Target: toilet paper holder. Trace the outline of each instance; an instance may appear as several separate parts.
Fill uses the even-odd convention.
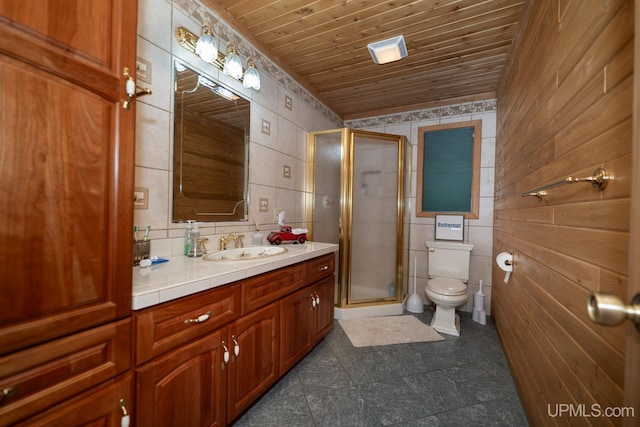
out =
[[[499,253],[496,257],[496,263],[500,269],[506,272],[505,276],[504,283],[508,282],[510,275],[513,270],[514,263],[513,262],[513,252],[503,252]]]

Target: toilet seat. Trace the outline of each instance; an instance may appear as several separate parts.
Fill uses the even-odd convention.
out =
[[[448,296],[453,296],[462,295],[467,292],[467,288],[466,284],[461,281],[457,279],[447,278],[441,277],[437,277],[429,280],[428,279],[427,286],[432,292],[443,295]]]

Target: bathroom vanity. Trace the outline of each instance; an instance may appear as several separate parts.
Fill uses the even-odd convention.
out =
[[[224,262],[182,257],[175,257],[155,270],[135,268],[133,284],[133,315],[136,406],[134,417],[137,426],[169,426],[202,424],[223,426],[234,420],[315,346],[332,329],[335,258],[337,245],[310,242],[304,245],[290,246],[285,254],[258,260]]]

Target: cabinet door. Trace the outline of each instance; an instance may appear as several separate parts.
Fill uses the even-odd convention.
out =
[[[187,427],[204,427],[226,425],[226,382],[228,368],[223,359],[224,350],[223,343],[227,336],[227,328],[225,327],[185,346],[157,358],[137,369],[136,388],[137,405],[136,410],[136,426],[172,427],[176,426]]]
[[[245,409],[270,386],[278,379],[279,371],[279,340],[279,307],[278,303],[274,303],[243,317],[230,327],[230,350],[232,354],[229,365],[228,382],[228,420],[230,421]],[[237,341],[239,352],[237,358],[233,354],[233,346]]]
[[[333,275],[313,286],[313,292],[317,302],[313,314],[313,326],[312,339],[313,345],[319,341],[330,332],[333,326],[334,318],[334,307],[333,300],[335,279]]]
[[[311,344],[311,333],[313,305],[313,296],[309,288],[305,288],[285,298],[281,302],[280,356],[280,371],[282,375],[288,370],[304,356],[309,349]]]
[[[1,326],[0,355],[130,315],[131,298],[133,190],[135,117],[133,107],[129,112],[122,108],[126,83],[122,68],[136,69],[136,40],[137,2],[128,0],[67,0],[63,1],[22,0],[0,2],[0,124],[0,284],[0,322]]]
[[[133,411],[131,393],[132,376],[130,373],[117,380],[112,380],[108,382],[44,412],[15,426],[18,427],[47,427],[58,426],[62,427],[73,426],[83,426],[92,427],[96,426],[113,427],[120,427],[124,414],[120,402],[123,402],[127,415],[132,416],[128,411]]]

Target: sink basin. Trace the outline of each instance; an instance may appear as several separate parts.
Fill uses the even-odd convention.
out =
[[[288,252],[288,250],[280,246],[255,246],[253,247],[238,248],[227,250],[219,251],[204,255],[204,260],[211,261],[230,261],[253,260],[284,254]]]

